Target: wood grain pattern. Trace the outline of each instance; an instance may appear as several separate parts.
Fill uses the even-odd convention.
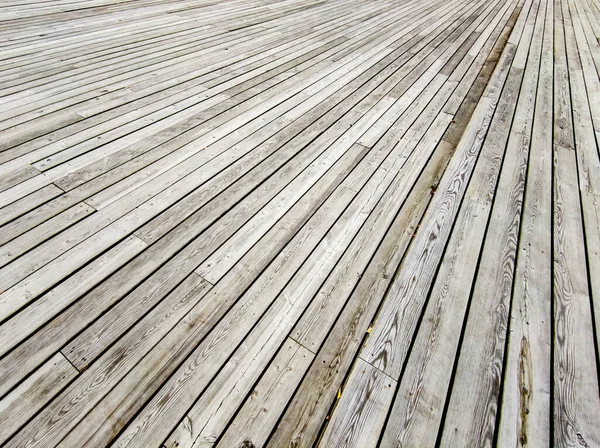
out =
[[[361,359],[354,365],[355,373],[350,376],[350,380],[344,387],[332,418],[328,423],[323,435],[319,442],[319,446],[330,447],[357,446],[372,447],[376,446],[378,434],[384,422],[382,418],[385,414],[379,410],[390,407],[396,383],[393,379]]]
[[[294,390],[294,386],[315,356],[311,352],[293,341],[288,339],[282,349],[274,359],[267,370],[233,420],[217,445],[224,447],[239,446],[246,442],[250,442],[258,446],[263,446],[270,433],[271,429],[283,410]],[[285,357],[286,353],[289,358]]]
[[[378,250],[338,318],[318,353],[316,358],[299,387],[290,404],[269,441],[267,446],[312,446],[318,437],[318,431],[326,417],[347,372],[350,367],[375,314],[380,298],[384,294],[392,279],[392,273],[396,270],[426,208],[430,197],[431,180],[437,181],[446,164],[452,149],[450,145],[442,145],[433,155],[435,163],[427,168],[428,172],[415,187],[407,200],[410,206],[404,208],[403,212],[396,217]]]
[[[0,0],[0,444],[9,447],[146,447],[473,446],[593,446],[600,443],[594,418],[598,414],[600,218],[600,7],[596,0]]]
[[[0,425],[2,429],[0,440],[3,443],[18,429],[22,422],[26,421],[42,408],[71,381],[80,373],[60,354],[56,354],[18,386],[0,400]]]
[[[553,110],[552,98],[558,84],[553,81],[554,5],[551,1],[547,5],[533,125],[527,184],[525,194],[521,235],[519,244],[508,339],[506,370],[504,381],[498,443],[502,446],[527,446],[534,441],[550,445],[551,348],[551,286],[552,276],[551,259],[552,171],[551,149],[553,145],[551,128],[546,124],[552,120]]]
[[[493,446],[500,390],[503,374],[503,364],[508,327],[508,314],[510,310],[521,221],[525,184],[527,177],[533,112],[538,82],[539,64],[546,9],[545,4],[540,1],[539,8],[534,2],[523,35],[531,34],[531,43],[521,40],[520,45],[531,45],[509,137],[506,146],[504,159],[497,189],[505,194],[497,194],[494,199],[486,237],[471,298],[470,308],[453,383],[443,430],[442,446],[473,443],[480,446]],[[519,64],[519,47],[513,63]],[[531,33],[526,32],[531,27]]]
[[[594,419],[600,411],[600,399],[598,386],[597,365],[593,362],[592,329],[589,296],[589,287],[586,274],[583,236],[577,186],[571,180],[576,169],[573,151],[558,147],[555,152],[554,209],[554,269],[555,273],[554,282],[554,370],[555,374],[554,387],[555,400],[554,409],[554,443],[558,446],[594,445],[600,442],[600,433]]]

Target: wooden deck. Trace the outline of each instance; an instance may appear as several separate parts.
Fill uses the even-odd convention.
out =
[[[8,447],[274,447],[600,447],[599,341],[600,321],[600,1],[587,0],[0,0],[0,445]]]

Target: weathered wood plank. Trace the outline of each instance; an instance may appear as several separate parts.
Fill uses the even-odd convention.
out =
[[[319,442],[319,446],[332,447],[356,446],[361,447],[376,447],[378,436],[384,423],[386,412],[391,404],[397,382],[376,368],[359,358],[355,364],[353,373],[350,377],[349,381],[340,392],[341,396],[336,406],[332,417],[326,427],[322,437]]]
[[[509,326],[508,341],[498,437],[498,446],[526,446],[533,443],[551,444],[550,416],[552,412],[550,402],[552,385],[551,370],[551,351],[552,315],[551,311],[552,265],[552,150],[553,146],[552,129],[548,124],[553,118],[553,94],[560,89],[553,80],[553,48],[557,48],[554,44],[554,4],[548,1],[547,8],[532,134],[528,173],[524,201],[521,234],[517,251],[517,262]]]
[[[61,402],[69,402],[72,396],[93,393],[95,400],[79,403],[90,410],[103,395],[102,390],[108,391],[126,374],[121,387],[115,389],[104,399],[105,405],[95,407],[93,413],[88,415],[86,423],[74,436],[92,437],[105,441],[115,436],[115,422],[112,418],[114,406],[120,407],[120,414],[127,412],[133,416],[136,409],[143,405],[145,400],[140,398],[140,393],[147,399],[168,377],[196,346],[196,340],[206,335],[219,319],[238,298],[240,293],[228,283],[223,283],[219,288],[212,290],[208,297],[195,306],[153,350],[131,372],[127,373],[138,359],[132,358],[130,363],[119,363],[119,357],[106,355],[106,362],[92,364],[95,368],[86,370],[85,381],[65,394],[57,404],[38,417],[50,423],[53,413],[61,407]],[[236,315],[251,306],[264,306],[261,302],[271,299],[265,294],[261,296],[262,289],[274,282],[280,289],[286,281],[284,276],[271,274],[263,276],[265,285],[255,283],[250,291],[246,293],[246,299],[235,305],[231,314]],[[60,425],[50,424],[43,429],[48,432],[46,437],[59,437],[60,432],[72,428],[77,421],[63,418]],[[319,241],[320,235],[310,224],[295,239],[301,241],[306,238]],[[336,203],[332,200],[329,207],[324,208],[323,213],[331,212],[336,216],[344,202]],[[285,252],[277,257],[281,263],[301,263],[303,259],[286,256]],[[311,246],[293,244],[290,249],[293,254],[296,250],[311,251]],[[244,335],[249,328],[241,325],[234,327],[237,337]],[[96,377],[109,379],[101,382],[101,387],[89,387],[98,381]],[[319,224],[324,232],[330,224],[325,220]],[[97,434],[91,434],[86,428],[98,428]],[[215,364],[206,365],[210,370],[219,367],[215,360]],[[103,373],[105,368],[111,370],[110,379]],[[271,270],[278,273],[281,268],[272,265]],[[246,319],[255,319],[249,311]],[[220,321],[221,327],[232,323]],[[30,426],[29,430],[37,431],[36,426]],[[217,331],[213,338],[221,339]],[[321,187],[327,188],[331,179]],[[235,346],[228,345],[228,350],[233,350]],[[216,316],[212,319],[207,319],[212,313]],[[336,178],[338,173],[334,171],[332,178]],[[202,377],[202,381],[207,381],[209,377]],[[319,219],[313,216],[313,222]],[[227,351],[223,350],[221,354],[225,355]],[[210,349],[209,353],[217,353]],[[316,201],[320,200],[317,194]],[[207,341],[199,349],[206,345]]]
[[[590,292],[588,284],[581,209],[577,184],[572,180],[576,179],[576,163],[574,151],[557,147],[554,153],[554,286],[554,426],[553,442],[557,446],[595,445],[600,443],[600,430],[596,418],[600,413],[600,393],[598,383],[598,368],[593,347],[593,327],[590,303]]]
[[[246,441],[262,447],[270,434],[271,429],[281,414],[294,390],[294,386],[301,378],[305,370],[314,357],[311,352],[291,339],[288,339],[258,383],[216,446],[228,447],[241,446]],[[169,441],[173,441],[173,447],[185,445],[170,436]]]
[[[473,290],[465,329],[443,429],[442,444],[446,446],[474,443],[481,446],[493,446],[500,390],[503,374],[503,365],[515,271],[516,253],[519,240],[525,183],[527,179],[531,132],[538,81],[539,65],[546,12],[546,2],[534,2],[523,34],[531,34],[531,47],[526,39],[521,41],[513,62],[519,68],[521,61],[522,48],[530,47],[520,92],[490,217]]]
[[[479,253],[483,242],[486,225],[490,210],[490,199],[485,192],[482,196],[477,193],[495,189],[500,167],[498,160],[502,160],[520,84],[521,77],[519,72],[512,72],[508,77],[487,137],[485,141],[448,245],[413,346],[409,355],[391,414],[381,441],[384,446],[421,444],[426,447],[435,445],[441,420],[463,321],[478,260],[474,255]],[[473,89],[480,88],[475,83]]]
[[[372,321],[379,304],[387,289],[407,247],[412,239],[431,196],[431,185],[439,180],[453,148],[447,144],[441,144],[407,199],[407,204],[396,217],[384,239],[341,313],[335,320],[332,329],[324,339],[316,357],[284,415],[276,428],[268,446],[312,446],[318,437],[320,428],[326,417],[347,372],[351,366],[355,356]],[[323,321],[330,321],[329,316],[323,315]],[[317,350],[315,337],[315,344],[310,346]]]
[[[600,444],[594,417],[600,413],[598,381],[600,230],[600,80],[600,7],[595,0],[409,0],[398,2],[382,0],[0,0],[0,241],[0,441],[7,446],[247,447],[496,445],[505,446]]]
[[[435,272],[438,263],[426,263],[430,259],[437,260],[443,250],[442,243],[434,255],[432,241],[445,241],[445,237],[437,237],[443,227],[446,236],[450,232],[453,214],[457,212],[462,195],[461,190],[466,189],[466,184],[483,141],[484,133],[488,127],[495,109],[495,105],[491,98],[484,98],[475,112],[476,119],[471,122],[466,132],[469,138],[464,137],[456,151],[461,157],[455,155],[447,170],[455,176],[448,174],[442,179],[432,207],[438,218],[427,221],[427,226],[422,226],[413,245],[417,247],[428,246],[427,257],[419,263],[419,267],[411,262],[407,264],[410,269],[400,271],[400,275],[395,281],[390,292],[390,297],[394,297],[398,294],[406,295],[410,293],[415,309],[413,314],[403,311],[402,315],[412,319],[422,303],[413,296],[413,292],[419,291],[419,296],[425,296],[429,290],[427,286]],[[399,361],[407,347],[397,341],[399,307],[403,300],[396,300],[387,300],[379,318],[380,322],[369,339],[361,357],[386,372],[397,378],[401,367]],[[399,325],[403,332],[411,333],[417,322],[413,320],[411,325]],[[415,257],[420,258],[420,249],[414,249]],[[448,202],[446,208],[441,207],[444,202]],[[427,269],[427,276],[421,271]],[[459,179],[455,184],[454,178]]]
[[[18,386],[0,400],[0,443],[4,443],[21,426],[41,409],[57,394],[78,375],[78,371],[60,354],[56,354]]]
[[[597,220],[597,204],[595,198],[600,190],[600,155],[597,137],[600,120],[600,106],[597,99],[600,86],[598,79],[597,71],[591,58],[586,38],[581,29],[581,21],[575,10],[574,5],[562,3],[569,74],[573,121],[578,173],[583,216],[584,231],[586,235],[586,249],[590,271],[592,302],[597,323],[600,310],[600,302],[597,298],[598,282],[596,273],[600,267],[600,259],[598,253],[600,242],[599,226]],[[597,351],[600,347],[599,337],[600,329],[595,325],[596,335]]]

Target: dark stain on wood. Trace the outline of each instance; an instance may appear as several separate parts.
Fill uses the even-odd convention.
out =
[[[520,413],[519,441],[522,446],[527,446],[528,442],[527,429],[527,422],[529,411],[530,403],[532,399],[533,391],[533,386],[532,363],[528,340],[524,337],[521,340],[521,346],[519,358],[518,383],[520,400],[519,399]]]

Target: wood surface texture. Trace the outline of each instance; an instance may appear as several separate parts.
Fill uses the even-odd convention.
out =
[[[13,448],[90,447],[149,448],[454,447],[600,447],[600,0],[0,0],[0,445]]]

